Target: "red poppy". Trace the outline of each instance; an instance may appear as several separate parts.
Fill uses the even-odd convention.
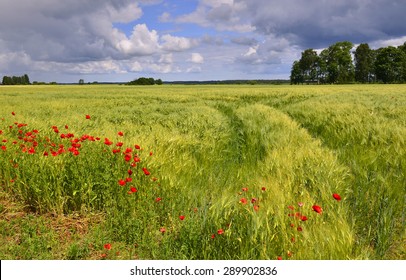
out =
[[[155,200],[156,202],[160,202],[162,199],[159,197],[158,196]]]
[[[1,149],[4,151],[6,151],[6,146],[1,146]]]
[[[130,175],[130,177],[133,173],[133,172],[130,168],[128,171],[128,175]]]
[[[303,230],[302,227],[299,226],[297,229],[298,231],[302,231]]]
[[[123,136],[124,135],[123,132],[119,131],[121,132],[118,132],[119,137],[120,136]]]
[[[108,145],[112,145],[114,143],[111,141],[107,138],[105,138],[104,144]]]
[[[186,216],[182,215],[178,217],[180,218],[179,219],[183,221],[185,218],[185,217]]]
[[[294,209],[295,208],[291,205],[289,205],[288,208],[293,211]]]
[[[131,187],[130,190],[131,193],[133,193],[137,192],[137,189],[135,187]]]
[[[341,199],[341,196],[339,194],[335,193],[334,192],[333,197],[334,199],[338,201],[342,200]]]
[[[131,160],[132,156],[130,154],[126,154],[124,158],[126,160],[124,161],[128,161],[127,162]]]
[[[215,238],[215,234],[212,234],[211,237],[211,239],[214,239]]]
[[[264,187],[261,188],[262,191],[266,191],[266,188]]]
[[[161,227],[160,230],[161,233],[165,233],[166,232],[166,228],[165,227]]]
[[[90,115],[86,115],[86,119],[90,119],[91,118]]]
[[[301,219],[303,221],[305,221],[309,219],[305,216],[302,216]]]
[[[283,257],[279,256],[278,255],[277,260],[282,260],[282,258]]]
[[[129,176],[127,179],[126,177],[126,182],[131,182],[132,180],[131,176],[130,178]]]
[[[106,250],[110,250],[112,246],[110,245],[112,244],[108,243],[104,245],[104,247]]]
[[[259,206],[258,205],[254,205],[253,209],[254,207],[254,211],[258,212],[259,210]]]
[[[124,186],[126,183],[126,181],[122,179],[121,178],[118,182],[120,186]]]
[[[313,205],[312,208],[315,212],[321,214],[322,212],[322,208],[321,207],[317,205]]]
[[[146,168],[142,168],[143,171],[145,175],[148,175],[146,176],[150,175],[150,173]]]
[[[220,235],[221,235],[225,232],[224,231],[223,229],[219,229],[218,231],[217,229],[217,234]]]
[[[240,204],[241,203],[244,205],[248,204],[247,203],[247,199],[245,198],[241,198],[240,200]]]
[[[135,149],[140,149],[140,146],[139,145],[135,145]]]
[[[244,192],[247,192],[249,190],[247,189],[249,188],[246,187],[242,188],[243,193]]]

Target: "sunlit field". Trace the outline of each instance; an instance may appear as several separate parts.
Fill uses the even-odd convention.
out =
[[[239,259],[306,259],[406,259],[405,207],[406,199],[406,85],[262,86],[170,86],[77,85],[72,86],[0,86],[0,259]]]

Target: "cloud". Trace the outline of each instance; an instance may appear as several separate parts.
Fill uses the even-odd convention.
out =
[[[127,55],[136,56],[150,55],[156,53],[159,47],[159,42],[158,44],[159,36],[155,30],[149,31],[147,26],[144,24],[137,24],[133,29],[132,33],[130,38],[125,38],[116,43],[116,47],[120,52]]]
[[[191,61],[193,63],[200,64],[204,63],[204,59],[202,55],[198,53],[192,53],[191,57],[189,61]]]
[[[242,0],[238,0],[239,3],[245,3],[245,14],[251,19],[250,23],[255,27],[256,31],[262,34],[280,37],[289,38],[292,43],[311,48],[323,47],[338,41],[347,40],[357,43],[364,41],[371,41],[384,38],[391,38],[398,37],[406,33],[406,26],[404,23],[404,12],[406,9],[406,2],[402,0],[377,0],[373,1],[359,0],[326,1],[310,0],[306,1],[292,0],[279,1],[271,0],[260,0],[254,1]]]
[[[211,27],[221,31],[250,32],[256,29],[249,23],[247,18],[243,16],[245,5],[245,3],[231,0],[201,0],[194,12],[180,16],[173,20],[179,23],[193,23],[205,27]]]
[[[161,37],[162,41],[163,41],[162,46],[163,49],[167,51],[182,51],[187,50],[197,45],[199,43],[195,40],[183,37],[178,37],[167,34]]]

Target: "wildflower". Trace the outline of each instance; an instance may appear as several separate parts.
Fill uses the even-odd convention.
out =
[[[303,231],[302,227],[298,226],[300,227],[297,227],[298,232],[299,231]]]
[[[254,205],[253,209],[254,207],[254,211],[258,212],[259,210],[259,206],[258,205]]]
[[[305,204],[303,202],[299,202],[298,205],[300,207],[301,207]]]
[[[146,168],[142,168],[143,171],[145,175],[148,175],[146,176],[150,175],[150,173]]]
[[[282,258],[283,257],[279,256],[278,255],[277,260],[282,260]]]
[[[267,190],[265,189],[267,188],[263,187],[261,189],[263,192]]]
[[[241,203],[244,205],[248,204],[247,203],[247,199],[245,198],[241,198],[240,200],[240,204]]]
[[[341,196],[339,194],[335,193],[334,192],[333,197],[334,199],[338,201],[342,200],[341,199]]]
[[[321,214],[322,212],[322,208],[321,207],[317,205],[313,205],[312,208],[315,212]]]
[[[110,243],[108,243],[104,245],[104,248],[107,250],[111,250],[111,246],[112,247]]]
[[[4,146],[1,146],[1,149],[4,151],[6,151],[6,146],[2,145]]]
[[[34,147],[32,147],[28,149],[28,153],[30,154],[34,154],[35,152],[35,151]]]
[[[138,149],[139,151],[140,147],[139,145],[135,145],[135,147],[134,145],[135,149]]]
[[[125,161],[127,161],[127,162],[131,160],[132,156],[130,154],[126,154],[124,157]]]
[[[248,190],[249,189],[245,187],[243,188],[242,189],[243,192],[247,192]]]
[[[214,239],[215,238],[215,234],[212,234],[211,237],[211,239]]]
[[[179,219],[183,221],[185,218],[185,217],[186,216],[182,215],[178,217],[180,218]]]
[[[127,171],[129,173],[127,174],[131,176],[133,173],[134,172],[130,169]]]
[[[161,233],[165,233],[166,232],[166,228],[165,227],[161,227],[160,230]]]
[[[15,116],[15,112],[11,112],[12,115]]]
[[[224,231],[223,229],[219,229],[218,231],[217,229],[217,234],[220,235],[221,235],[225,232]]]
[[[132,180],[131,176],[130,178],[129,176],[127,179],[126,177],[126,182],[131,182]]]
[[[126,181],[122,179],[121,178],[118,182],[120,186],[124,186],[126,183]]]
[[[119,136],[123,136],[124,135],[123,132],[119,131],[118,134]]]
[[[108,145],[112,145],[114,143],[111,141],[107,138],[105,138],[104,144]]]
[[[130,189],[130,192],[133,193],[137,192],[137,189],[136,188],[132,186]]]
[[[302,216],[301,219],[303,221],[305,221],[309,219],[305,216]]]
[[[90,119],[91,118],[90,115],[86,115],[86,119]]]
[[[162,199],[159,197],[158,196],[155,200],[156,202],[160,202]]]

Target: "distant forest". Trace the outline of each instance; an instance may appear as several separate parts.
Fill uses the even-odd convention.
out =
[[[30,82],[29,78],[27,74],[22,75],[24,76],[3,76],[2,83],[4,85],[29,85],[30,83]]]
[[[402,45],[398,47],[389,46],[380,48],[375,50],[370,48],[367,43],[362,43],[352,52],[354,45],[348,41],[344,41],[336,43],[325,49],[319,54],[313,49],[307,49],[302,52],[300,60],[294,62],[292,66],[290,80],[292,84],[334,84],[339,83],[343,84],[350,83],[406,83],[406,42]]]

